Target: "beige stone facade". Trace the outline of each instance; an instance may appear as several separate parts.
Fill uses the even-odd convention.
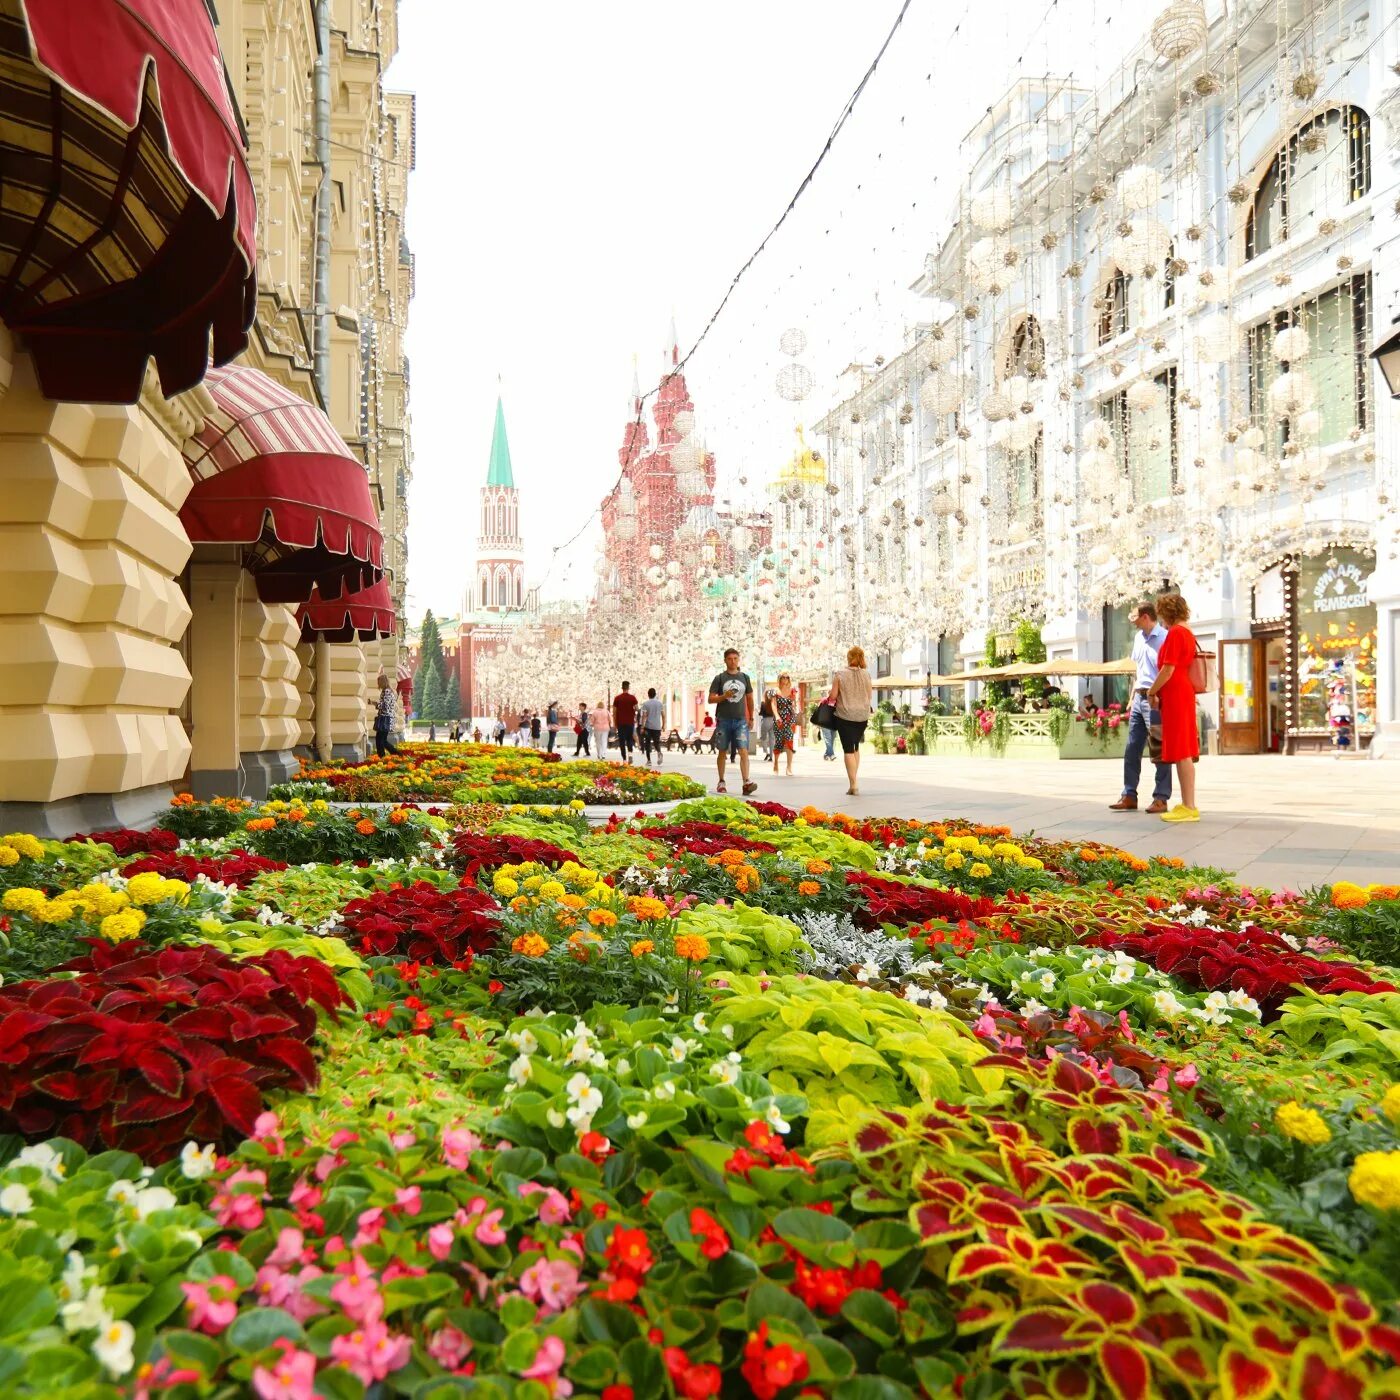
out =
[[[54,403],[39,394],[30,358],[0,326],[0,571],[4,577],[0,630],[12,677],[0,704],[0,821],[55,834],[140,818],[166,804],[173,787],[257,796],[292,768],[292,754],[315,740],[316,647],[301,643],[292,607],[263,604],[235,546],[191,545],[178,516],[192,483],[180,449],[201,427],[212,402],[202,389],[165,401],[152,372],[140,403],[127,407]],[[217,0],[217,33],[248,140],[248,166],[258,197],[258,309],[246,361],[325,410],[368,473],[383,532],[386,582],[401,619],[406,561],[406,494],[411,461],[403,337],[413,277],[402,220],[413,153],[413,98],[385,91],[382,76],[398,44],[394,0],[334,0],[332,26],[333,208],[331,390],[323,405],[312,374],[314,225],[319,172],[313,160],[314,5],[305,0]],[[398,642],[391,639],[318,648],[328,661],[328,738],[339,753],[363,752],[375,672],[396,669]]]

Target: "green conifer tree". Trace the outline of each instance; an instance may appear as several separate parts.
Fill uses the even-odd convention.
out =
[[[427,665],[427,676],[424,686],[424,700],[421,718],[430,722],[441,723],[445,717],[445,695],[441,668],[435,660],[430,660]]]
[[[441,683],[444,667],[440,631],[436,619],[429,608],[420,629],[419,663],[414,677],[413,702],[415,716],[426,719],[426,684],[431,664],[435,661]]]
[[[459,674],[454,670],[450,676],[446,685],[445,702],[446,718],[449,723],[463,718]]]

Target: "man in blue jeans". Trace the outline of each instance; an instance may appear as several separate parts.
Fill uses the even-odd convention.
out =
[[[1132,620],[1138,629],[1132,648],[1132,659],[1137,664],[1129,710],[1128,733],[1124,756],[1124,785],[1122,795],[1109,809],[1116,811],[1133,811],[1138,809],[1138,788],[1144,751],[1148,746],[1151,729],[1160,727],[1160,714],[1151,707],[1147,696],[1158,675],[1158,651],[1166,636],[1166,630],[1158,623],[1155,607],[1149,603],[1142,603],[1134,611]],[[1171,764],[1157,762],[1152,804],[1146,810],[1150,815],[1167,812],[1172,789]]]
[[[743,782],[742,792],[746,796],[757,790],[757,784],[750,781],[749,758],[749,730],[753,720],[753,687],[750,678],[739,669],[739,652],[731,647],[724,654],[725,670],[714,677],[709,690],[709,702],[715,705],[716,732],[715,736],[718,776],[717,793],[727,792],[725,781],[726,761],[731,752],[737,753]]]

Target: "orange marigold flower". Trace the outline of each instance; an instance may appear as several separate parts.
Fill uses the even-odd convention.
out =
[[[659,920],[667,917],[668,911],[665,904],[660,900],[647,896],[632,896],[627,899],[627,907],[630,913],[642,920]]]
[[[821,885],[815,881],[801,881],[798,886],[798,891],[800,895],[807,896],[814,896],[820,893],[821,889]]]
[[[192,794],[187,792],[175,795],[170,801],[170,805],[176,807],[181,807],[195,804],[196,799]]]
[[[292,823],[299,823],[305,820],[307,814],[303,809],[293,808],[286,813],[286,820]]]
[[[710,944],[703,935],[693,934],[678,934],[675,940],[675,952],[682,960],[694,962],[704,961],[710,954]]]
[[[361,835],[372,835],[377,829],[374,822],[368,819],[364,819],[357,822],[354,829]]]
[[[744,852],[736,849],[728,849],[720,853],[718,857],[719,863],[725,865],[743,865],[746,859]]]
[[[1363,907],[1369,903],[1370,897],[1366,890],[1350,882],[1339,882],[1333,885],[1331,893],[1331,902],[1334,908],[1343,910]]]
[[[617,915],[610,910],[598,908],[588,912],[588,922],[595,927],[613,927],[618,922]]]
[[[1400,885],[1374,884],[1367,887],[1367,892],[1372,899],[1383,900],[1393,900],[1400,899]]]
[[[1099,860],[1097,852],[1085,846],[1078,851],[1078,856],[1086,862],[1095,862]]]
[[[830,872],[832,866],[828,862],[818,859],[812,859],[806,862],[806,869],[808,873],[815,875],[822,875]]]
[[[390,823],[394,825],[400,825],[408,820],[408,812],[404,809],[395,809],[390,813],[389,818]]]
[[[586,900],[581,896],[574,894],[566,894],[559,897],[557,902],[564,907],[571,910],[580,910],[586,907]]]
[[[642,939],[630,945],[630,952],[635,959],[655,951],[655,945],[653,941],[649,939]]]
[[[549,944],[543,937],[536,933],[531,932],[517,936],[513,941],[511,946],[514,953],[528,957],[537,958],[542,956],[549,951]]]

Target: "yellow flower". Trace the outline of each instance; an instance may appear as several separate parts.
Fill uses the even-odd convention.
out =
[[[1021,848],[1014,843],[1003,841],[995,844],[992,848],[993,854],[999,857],[1015,859],[1023,855]]]
[[[100,926],[100,935],[110,942],[116,943],[137,937],[140,933],[145,921],[145,914],[140,909],[129,909],[122,912],[109,915],[102,919]]]
[[[630,945],[630,952],[634,958],[639,958],[654,951],[655,945],[653,941],[649,939],[642,939]]]
[[[190,885],[183,881],[171,878],[163,881],[161,899],[183,904],[187,901],[190,891]]]
[[[954,850],[944,857],[943,865],[947,870],[956,870],[962,868],[965,863],[965,859],[959,850]]]
[[[565,885],[556,880],[549,880],[540,884],[538,888],[539,895],[543,898],[557,899],[566,893]]]
[[[35,860],[43,859],[45,853],[43,845],[38,839],[27,833],[12,833],[1,838],[6,845],[10,846],[22,856]]]
[[[1362,907],[1369,903],[1369,896],[1365,890],[1352,882],[1338,882],[1332,886],[1331,901],[1334,908],[1344,910]]]
[[[1037,858],[1021,856],[1016,863],[1019,868],[1037,871],[1044,869],[1044,862]]]
[[[795,818],[792,824],[795,828],[804,828],[808,826],[808,820],[800,816]]]
[[[165,887],[168,882],[161,876],[153,872],[145,872],[131,877],[127,885],[127,893],[132,903],[139,906],[156,903],[167,897],[165,893]]]
[[[5,892],[0,903],[6,911],[33,915],[48,902],[46,897],[40,890],[24,887],[17,887]]]
[[[971,877],[978,879],[986,878],[991,875],[991,868],[983,862],[976,862],[970,868],[969,873]]]
[[[991,848],[980,842],[976,842],[970,849],[970,853],[976,857],[983,860],[990,858],[993,853]]]
[[[43,906],[34,912],[34,916],[44,923],[53,924],[67,922],[78,914],[78,907],[65,897],[51,901],[46,900]]]
[[[1353,1196],[1358,1202],[1386,1211],[1400,1209],[1400,1151],[1363,1153],[1356,1158],[1348,1179],[1348,1183]]]
[[[511,897],[519,893],[519,885],[516,880],[498,873],[493,880],[493,888],[495,893],[507,897]]]
[[[0,867],[8,867],[17,864],[20,858],[18,852],[11,844],[0,844]]]
[[[545,882],[543,876],[537,874],[526,877],[523,882],[524,888],[529,891],[535,892],[539,891]]]
[[[1326,1122],[1316,1111],[1304,1108],[1295,1101],[1291,1100],[1277,1107],[1275,1114],[1275,1125],[1285,1136],[1308,1146],[1320,1146],[1330,1141],[1332,1134]]]
[[[520,935],[512,942],[512,952],[528,957],[537,958],[542,956],[549,951],[549,943],[541,936],[533,932]]]
[[[703,961],[709,957],[710,947],[708,940],[702,935],[694,934],[678,934],[675,939],[675,952],[682,960],[696,962]]]
[[[1371,899],[1380,900],[1393,900],[1400,899],[1400,885],[1390,884],[1386,885],[1380,884],[1372,884],[1367,887],[1367,893]]]
[[[571,809],[576,811],[580,811],[584,809],[586,804],[581,799],[575,798],[568,804]]]
[[[1400,1082],[1389,1087],[1381,1101],[1381,1111],[1393,1126],[1400,1126]]]

